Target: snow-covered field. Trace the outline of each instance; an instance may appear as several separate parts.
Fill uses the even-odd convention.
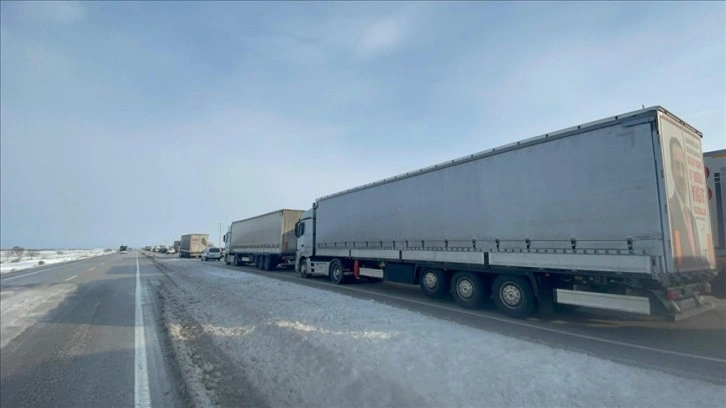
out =
[[[723,387],[659,372],[620,364],[584,354],[551,347],[472,328],[379,303],[245,273],[177,259],[160,259],[175,284],[165,284],[160,291],[163,301],[164,322],[174,345],[190,390],[197,396],[197,404],[341,407],[346,406],[447,407],[723,407],[726,391]]]
[[[60,263],[112,253],[112,251],[104,249],[64,250],[26,250],[20,256],[10,251],[0,251],[0,273],[5,273],[27,269],[39,266]]]

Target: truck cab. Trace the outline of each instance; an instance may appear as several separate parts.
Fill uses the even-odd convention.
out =
[[[232,257],[230,256],[231,248],[231,243],[229,239],[229,238],[231,231],[231,227],[228,227],[228,232],[223,235],[224,249],[224,258],[225,262],[227,265],[231,265],[233,261]]]
[[[314,209],[309,209],[303,213],[300,219],[296,224],[295,229],[295,236],[297,237],[296,268],[300,273],[299,267],[301,260],[305,260],[315,255],[314,254],[314,225],[313,221],[314,217]]]

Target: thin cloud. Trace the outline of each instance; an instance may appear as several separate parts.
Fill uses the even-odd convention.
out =
[[[366,29],[358,45],[356,55],[360,57],[369,57],[389,53],[402,45],[404,38],[404,23],[393,19],[385,19],[387,20],[378,21]]]
[[[30,20],[38,22],[42,22],[62,24],[68,24],[85,18],[87,14],[87,9],[86,5],[79,1],[59,1],[55,2],[47,1],[38,2],[32,1],[25,1],[15,3],[18,18],[24,20]]]

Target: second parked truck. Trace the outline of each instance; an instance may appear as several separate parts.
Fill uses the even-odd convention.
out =
[[[302,214],[302,210],[281,209],[277,211],[238,221],[232,223],[224,237],[226,248],[225,262],[229,265],[234,264],[238,266],[247,263],[253,263],[258,269],[270,270],[275,269],[278,265],[285,264],[293,265],[295,259],[297,244],[294,227]]]
[[[418,285],[425,294],[436,299],[450,293],[461,306],[475,309],[490,297],[503,314],[526,318],[538,309],[548,311],[557,303],[682,318],[712,308],[698,296],[709,290],[709,280],[715,276],[714,247],[706,191],[700,132],[661,107],[653,107],[547,134],[320,198],[304,213],[295,228],[297,239],[296,270],[304,277],[321,273],[337,284],[362,276]],[[245,251],[227,245],[237,256],[255,257],[263,247]],[[270,244],[283,245],[278,234]],[[277,222],[275,232],[284,233]]]

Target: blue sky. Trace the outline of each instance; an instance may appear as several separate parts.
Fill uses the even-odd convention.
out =
[[[503,144],[647,106],[662,105],[704,132],[704,151],[726,148],[726,6],[723,2],[563,3],[489,2],[443,3],[182,2],[108,3],[1,2],[0,7],[0,131],[1,247],[94,247],[167,243],[184,233],[205,232],[218,242],[218,225],[285,207],[307,209],[317,197]]]

